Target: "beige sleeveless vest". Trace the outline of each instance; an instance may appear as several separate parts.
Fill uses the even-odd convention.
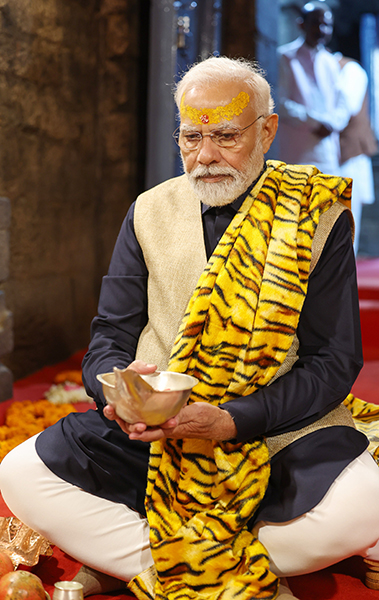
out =
[[[134,226],[137,239],[141,246],[148,271],[148,323],[141,335],[137,349],[136,358],[158,365],[158,370],[165,370],[181,321],[199,278],[207,263],[202,224],[200,202],[193,192],[186,175],[167,181],[144,193],[137,199],[134,216]]]
[[[158,370],[166,370],[171,351],[182,319],[197,282],[207,263],[203,234],[200,201],[194,193],[185,175],[164,182],[139,196],[136,202],[134,217],[134,226],[137,239],[142,249],[148,272],[148,322],[141,335],[137,347],[136,358],[149,363],[157,364]],[[271,456],[294,440],[321,427],[342,424],[354,427],[351,415],[345,406],[341,405],[320,420],[306,428],[271,438],[267,440]],[[337,201],[332,207],[321,216],[312,245],[311,272],[316,265],[331,229],[342,212],[348,208]],[[297,359],[298,340],[296,338],[284,362],[271,382],[290,370]],[[167,261],[167,254],[172,258]]]

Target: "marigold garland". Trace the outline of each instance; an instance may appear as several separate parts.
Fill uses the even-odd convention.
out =
[[[12,402],[5,413],[4,424],[0,426],[0,462],[8,452],[21,443],[55,423],[63,417],[72,412],[77,412],[76,408],[70,403],[54,404],[46,399],[42,399],[35,401],[28,400]],[[56,383],[74,379],[74,384],[81,382],[81,371],[65,371],[57,375],[54,379]]]
[[[61,418],[72,412],[77,412],[75,408],[72,404],[65,404],[55,405],[47,400],[42,399],[37,401],[26,400],[13,402],[6,411],[5,420],[5,424],[0,427],[0,462],[7,453],[22,442],[57,422]]]

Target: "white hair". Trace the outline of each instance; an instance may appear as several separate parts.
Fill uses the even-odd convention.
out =
[[[177,85],[174,91],[174,99],[179,109],[183,94],[189,89],[193,87],[207,87],[217,84],[231,82],[239,82],[247,86],[252,93],[258,111],[266,115],[271,114],[274,109],[274,102],[271,93],[271,89],[269,84],[265,78],[265,73],[256,62],[252,62],[242,58],[232,59],[225,57],[217,57],[213,56],[192,66],[184,75]]]

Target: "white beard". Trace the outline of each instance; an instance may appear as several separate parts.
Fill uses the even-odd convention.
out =
[[[251,183],[257,178],[263,167],[262,153],[256,149],[246,162],[242,166],[240,171],[230,166],[208,165],[199,165],[190,172],[187,171],[183,160],[184,169],[190,183],[194,191],[202,203],[211,206],[223,206],[229,204],[245,192]],[[218,182],[205,182],[200,178],[208,175],[230,175],[226,180]]]

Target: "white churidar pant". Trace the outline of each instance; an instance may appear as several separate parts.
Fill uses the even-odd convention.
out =
[[[59,478],[46,467],[39,457],[35,449],[35,436],[12,450],[3,460],[0,466],[0,489],[5,501],[15,516],[27,525],[42,535],[59,548],[83,564],[127,581],[153,564],[149,541],[149,528],[147,520],[137,512],[120,503],[115,503],[88,493]]]
[[[146,519],[126,506],[94,496],[58,478],[45,466],[35,452],[35,436],[18,446],[6,456],[0,466],[0,488],[4,499],[11,510],[19,519],[77,560],[91,567],[127,581],[153,564],[149,543],[149,527]],[[321,502],[313,509],[304,515],[287,523],[275,524],[259,522],[256,529],[259,538],[267,549],[270,556],[272,570],[281,577],[303,574],[320,569],[353,555],[359,555],[379,561],[379,469],[367,450],[346,468],[335,481]]]
[[[323,568],[354,555],[358,555],[375,560],[379,560],[379,468],[367,450],[347,466],[337,478],[319,504],[313,509],[296,519],[283,523],[259,522],[254,530],[270,555],[272,571],[281,576],[292,576],[312,572]]]

